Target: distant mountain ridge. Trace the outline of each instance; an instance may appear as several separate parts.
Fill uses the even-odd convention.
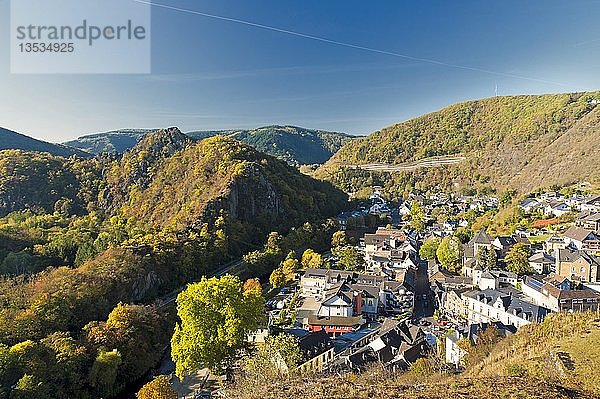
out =
[[[147,134],[160,129],[124,129],[98,133],[82,136],[74,140],[62,143],[65,145],[76,148],[97,155],[101,153],[116,153],[121,154],[132,147]]]
[[[333,132],[303,128],[302,127],[273,125],[247,130],[202,131],[186,133],[192,138],[201,139],[216,135],[223,135],[236,139],[254,147],[259,150],[276,157],[284,160],[290,164],[297,166],[303,164],[320,164],[325,162],[353,137],[343,133]]]
[[[0,150],[9,150],[11,149],[29,151],[42,152],[49,153],[55,156],[68,157],[74,155],[86,158],[92,157],[93,155],[80,149],[61,144],[55,144],[35,139],[31,137],[0,127]]]
[[[183,133],[196,140],[200,140],[219,135],[234,138],[254,147],[268,154],[284,160],[290,164],[296,166],[304,164],[320,164],[325,162],[347,142],[353,137],[342,133],[310,129],[293,126],[279,126],[275,125],[246,130],[219,130],[195,131]],[[69,141],[64,144],[95,154],[99,154],[105,152],[121,154],[134,146],[146,135],[160,129],[125,129],[83,136],[75,140]]]

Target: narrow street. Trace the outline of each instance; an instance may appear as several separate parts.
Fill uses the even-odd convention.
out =
[[[434,312],[434,302],[431,294],[427,269],[427,262],[419,259],[418,265],[415,278],[415,298],[414,317],[418,319],[427,318],[430,322]],[[422,296],[425,295],[426,299]]]

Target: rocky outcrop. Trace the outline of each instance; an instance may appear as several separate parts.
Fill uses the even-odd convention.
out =
[[[182,150],[192,141],[176,127],[166,129],[162,129],[147,135],[134,147],[126,152],[117,163],[112,165],[105,171],[106,187],[99,195],[99,207],[109,213],[121,206],[132,189],[145,189],[152,180],[156,169],[165,159]]]

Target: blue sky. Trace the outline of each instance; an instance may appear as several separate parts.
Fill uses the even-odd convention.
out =
[[[600,90],[600,1],[584,0],[410,1],[339,1],[155,0],[156,3],[253,22],[347,44],[397,54],[393,55],[329,43],[155,6],[152,16],[152,75],[11,75],[9,61],[9,1],[0,1],[0,120],[0,125],[45,140],[59,142],[85,134],[119,128],[177,126],[184,130],[247,128],[271,124],[289,124],[359,134],[367,134],[391,124],[464,100],[493,96],[497,85],[500,95]]]

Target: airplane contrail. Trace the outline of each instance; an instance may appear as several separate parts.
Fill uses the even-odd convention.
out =
[[[379,54],[392,56],[423,63],[458,69],[473,71],[493,75],[555,85],[562,86],[568,86],[559,82],[528,76],[497,71],[465,65],[450,63],[433,59],[413,56],[396,52],[384,50],[336,40],[281,28],[240,19],[234,18],[192,10],[144,0],[131,0],[139,3],[171,10],[239,24],[303,38],[339,46],[361,50]]]

